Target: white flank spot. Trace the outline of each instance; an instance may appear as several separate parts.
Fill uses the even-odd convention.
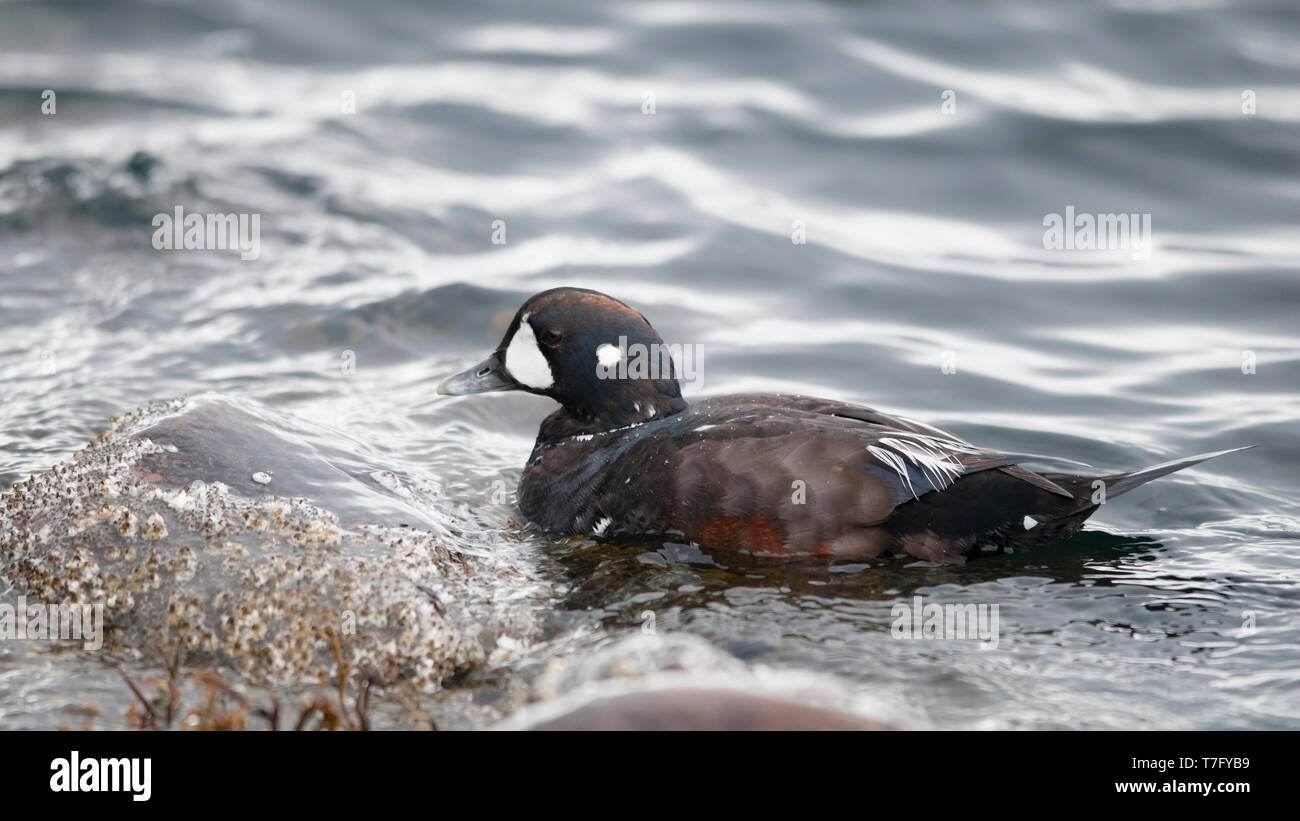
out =
[[[539,347],[534,333],[528,321],[529,314],[524,314],[516,331],[507,348],[505,356],[505,368],[515,380],[528,387],[541,390],[551,387],[555,382],[548,362]]]
[[[616,366],[623,359],[623,351],[618,347],[607,343],[597,346],[596,352],[599,364],[607,368]]]
[[[1036,520],[1029,516],[1025,516],[1023,522],[1024,527],[1027,531],[1031,529],[1039,523]]]
[[[611,517],[604,517],[596,523],[593,529],[593,533],[598,536],[602,535],[612,522]]]

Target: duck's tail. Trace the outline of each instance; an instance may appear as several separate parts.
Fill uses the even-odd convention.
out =
[[[1107,496],[1114,496],[1132,489],[1154,479],[1223,455],[1256,447],[1254,444],[1242,447],[1201,454],[1165,462],[1135,471],[1113,475],[1105,478]]]
[[[1081,499],[1091,499],[1091,485],[1099,480],[1104,484],[1104,496],[1108,499],[1138,487],[1152,480],[1220,456],[1253,448],[1255,444],[1241,447],[1195,455],[1165,462],[1134,471],[1097,477],[1087,477],[1045,474],[1046,477],[1057,483],[1064,483]],[[1079,509],[1080,511],[1093,506],[1089,504]]]

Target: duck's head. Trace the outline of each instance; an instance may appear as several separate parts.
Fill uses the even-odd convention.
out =
[[[485,361],[440,383],[439,394],[459,395],[508,390],[521,390],[553,398],[560,403],[574,425],[594,431],[611,429],[675,414],[686,407],[667,346],[641,313],[605,294],[591,290],[565,287],[543,291],[528,299],[516,313],[500,344]]]

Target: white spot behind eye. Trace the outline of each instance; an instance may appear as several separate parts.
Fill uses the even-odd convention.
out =
[[[525,313],[521,318],[519,325],[506,350],[504,364],[506,369],[515,380],[531,388],[544,389],[551,387],[554,383],[554,378],[548,362],[539,347],[533,330],[528,321],[529,314]]]
[[[1029,516],[1025,516],[1023,521],[1023,525],[1026,530],[1031,529],[1039,523],[1036,520]]]
[[[596,352],[599,365],[606,367],[612,367],[618,364],[623,358],[623,351],[618,347],[608,343],[604,343],[597,347]]]

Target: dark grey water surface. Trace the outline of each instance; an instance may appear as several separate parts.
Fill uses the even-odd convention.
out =
[[[305,420],[297,436],[319,442],[321,425],[364,443],[402,475],[438,486],[448,510],[486,506],[498,481],[512,491],[547,401],[523,395],[438,399],[437,379],[482,357],[526,295],[561,283],[605,290],[641,308],[669,341],[704,345],[703,394],[784,390],[860,402],[943,425],[983,445],[1066,456],[1110,471],[1248,443],[1261,446],[1162,480],[1104,507],[1080,539],[1034,553],[990,556],[957,569],[896,560],[877,567],[734,569],[685,546],[562,543],[516,529],[508,537],[549,579],[537,610],[581,614],[595,642],[637,630],[651,609],[660,633],[693,633],[752,666],[815,671],[906,705],[919,725],[946,727],[1300,728],[1300,503],[1296,502],[1300,395],[1300,10],[1292,2],[610,3],[102,2],[0,2],[0,490],[67,457],[115,415],[150,400],[211,390]],[[932,601],[1000,604],[1000,646],[891,639],[890,606],[920,593]],[[151,219],[180,205],[188,211],[261,214],[262,256],[153,250]],[[1043,217],[1066,210],[1152,214],[1152,254],[1044,249]],[[83,686],[38,655],[13,650],[0,668],[0,722],[41,726],[42,697]],[[41,114],[43,90],[57,92],[56,114]],[[492,244],[493,221],[505,221],[506,244]],[[343,93],[355,94],[356,114],[342,113]]]

